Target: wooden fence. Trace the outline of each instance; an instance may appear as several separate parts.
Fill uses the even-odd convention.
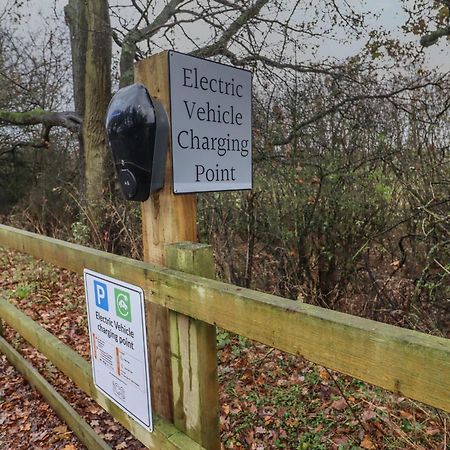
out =
[[[450,412],[450,340],[421,333],[250,290],[183,272],[142,262],[0,225],[0,245],[16,249],[81,274],[87,268],[142,287],[147,302],[155,303],[199,322],[221,327],[227,330],[287,352],[304,357],[311,361],[432,406]],[[191,431],[186,434],[169,422],[157,417],[154,433],[150,434],[131,419],[93,387],[90,364],[3,299],[0,303],[0,316],[74,381],[77,385],[128,429],[149,448],[169,449],[213,448],[207,444],[209,438],[198,438]],[[180,390],[178,377],[173,377],[173,390]]]

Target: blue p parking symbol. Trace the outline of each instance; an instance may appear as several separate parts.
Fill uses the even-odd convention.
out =
[[[106,284],[103,283],[96,280],[94,280],[94,286],[95,302],[96,306],[107,311],[109,311],[108,303],[107,288]]]

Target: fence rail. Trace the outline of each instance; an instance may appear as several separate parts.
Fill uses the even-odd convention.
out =
[[[0,335],[0,350],[29,383],[39,391],[44,399],[53,409],[60,418],[65,421],[82,443],[90,450],[111,450],[111,448],[76,412],[53,387],[31,364],[4,339]],[[2,300],[0,300],[0,308],[2,304]]]
[[[397,393],[450,412],[450,340],[396,327],[255,291],[115,255],[0,225],[0,244],[25,252],[59,266],[80,273],[86,268],[141,286],[145,293],[146,301],[164,306],[172,310],[296,355],[301,355],[309,360]]]
[[[179,450],[200,450],[203,448],[181,432],[171,424],[159,417],[154,418],[154,432],[150,433],[127,415],[122,410],[96,389],[93,382],[90,364],[77,353],[4,299],[0,296],[0,317],[34,347],[44,355],[60,370],[66,375],[84,392],[108,412],[144,444],[150,448],[156,449]]]

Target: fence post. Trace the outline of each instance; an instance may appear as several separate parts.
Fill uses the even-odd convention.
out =
[[[170,339],[171,343],[174,402],[174,420],[175,426],[184,432],[191,438],[209,450],[220,449],[219,411],[219,400],[217,370],[216,330],[214,326],[175,312],[170,312]],[[209,278],[214,278],[215,272],[212,247],[205,244],[197,244],[185,242],[166,246],[166,265],[170,268]]]
[[[151,195],[149,199],[142,203],[142,221],[144,256],[145,261],[165,266],[165,245],[183,241],[197,241],[196,215],[196,198],[194,194],[174,195],[172,189],[172,156],[169,142],[165,173],[165,183],[163,189]],[[171,364],[169,336],[169,310],[156,304],[149,304],[147,308],[147,325],[152,394],[152,407],[154,411],[168,420],[173,422],[173,406]],[[169,70],[168,52],[166,51],[135,63],[135,81],[143,83],[151,95],[159,100],[170,117]]]

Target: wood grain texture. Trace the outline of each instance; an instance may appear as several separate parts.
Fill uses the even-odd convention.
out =
[[[158,266],[114,255],[5,226],[0,224],[0,244],[23,251],[73,271],[80,273],[86,268],[141,286],[145,293],[147,302],[153,302],[178,312],[285,351],[303,356],[312,361],[397,393],[450,412],[450,340],[396,327],[303,303],[294,302],[289,300]]]
[[[196,205],[196,198],[194,194],[173,195],[172,157],[171,146],[169,137],[165,175],[165,183],[163,189],[153,194],[147,201],[142,203],[144,250],[145,260],[160,265],[164,265],[165,259],[165,245],[184,241],[197,242]],[[162,103],[170,119],[169,75],[168,58],[168,52],[162,52],[146,60],[139,61],[135,66],[135,81],[143,83],[151,94]]]
[[[43,354],[59,369],[66,375],[84,392],[115,418],[149,449],[160,450],[200,450],[203,448],[162,418],[154,416],[154,432],[150,433],[130,417],[121,409],[95,388],[92,377],[91,365],[73,350],[4,299],[0,297],[0,316],[27,341],[34,347]]]
[[[165,264],[165,245],[187,240],[192,241],[197,241],[196,216],[196,200],[194,195],[174,195],[172,191],[172,162],[171,147],[169,138],[165,171],[165,183],[163,189],[151,195],[147,201],[141,204],[144,253],[144,261],[150,262],[161,265]],[[147,308],[148,338],[149,349],[153,408],[156,412],[169,420],[173,421],[173,401],[169,335],[169,319],[168,310],[158,305],[152,304]],[[151,96],[159,100],[162,104],[170,119],[170,106],[168,52],[162,52],[147,59],[139,61],[135,66],[135,81],[145,85]]]
[[[7,358],[10,362],[23,376],[32,386],[38,390],[44,399],[52,408],[55,412],[69,427],[83,444],[90,450],[111,450],[111,448],[77,413],[52,386],[39,373],[36,369],[11,346],[7,342],[6,340],[0,337],[0,350]]]
[[[219,393],[217,359],[216,330],[214,326],[179,313],[170,311],[170,322],[171,351],[174,399],[174,425],[194,440],[210,450],[220,450],[219,403]],[[204,244],[194,244],[189,242],[170,245],[166,247],[166,267],[214,279],[215,271],[212,247]]]

